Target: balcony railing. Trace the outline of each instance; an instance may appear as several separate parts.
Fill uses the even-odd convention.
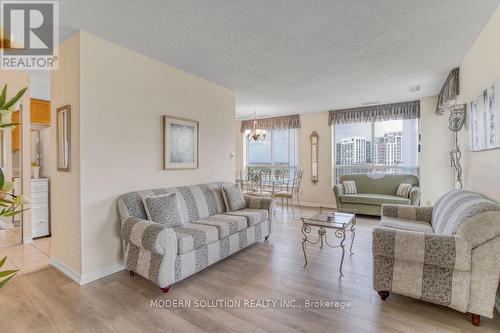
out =
[[[417,176],[419,171],[418,167],[397,166],[387,165],[350,165],[348,166],[335,166],[336,183],[338,183],[341,176],[345,174],[381,174],[379,175],[388,174],[409,174]]]
[[[248,166],[243,170],[236,170],[236,180],[241,186],[244,191],[257,191],[261,193],[263,192],[288,191],[290,186],[296,184],[298,178],[302,179],[302,172],[299,173],[297,167],[282,166],[276,165],[251,165],[253,166]]]

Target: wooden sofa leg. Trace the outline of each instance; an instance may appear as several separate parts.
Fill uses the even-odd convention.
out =
[[[472,314],[471,319],[472,324],[475,326],[480,326],[480,315],[476,314]]]
[[[381,300],[385,300],[389,297],[390,293],[389,291],[378,291],[379,297],[380,295]]]
[[[266,236],[265,235],[265,240],[268,240],[269,236],[270,235]]]
[[[135,272],[133,271],[129,271],[129,275],[132,276],[136,275],[135,274]]]
[[[169,291],[170,287],[171,286],[166,286],[168,287],[160,288],[161,289],[163,293],[167,293]]]

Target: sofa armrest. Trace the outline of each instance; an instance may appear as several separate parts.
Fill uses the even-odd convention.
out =
[[[267,209],[269,213],[269,216],[272,221],[274,214],[275,202],[273,198],[263,197],[260,196],[244,195],[245,200],[246,204],[246,208],[261,209]]]
[[[177,252],[177,238],[173,229],[162,224],[151,221],[133,217],[129,217],[122,223],[121,236],[125,243],[129,243],[152,252],[159,255],[166,255],[168,254],[176,256]]]
[[[420,221],[430,223],[432,222],[433,207],[421,207],[409,205],[386,204],[382,204],[382,216],[389,217],[407,219]]]
[[[269,234],[271,234],[273,230],[273,226],[275,211],[275,202],[273,198],[254,196],[248,195],[244,195],[246,203],[246,208],[261,209],[267,209],[269,218]]]
[[[411,205],[416,206],[418,206],[420,202],[421,192],[421,191],[420,187],[414,186],[413,186],[410,192],[409,196],[410,202],[411,200]]]
[[[372,251],[374,257],[382,257],[394,260],[398,260],[417,263],[447,269],[453,269],[463,271],[470,271],[471,267],[471,246],[462,236],[435,234],[411,231],[382,227],[375,227],[372,233]]]
[[[344,193],[344,189],[342,184],[335,184],[333,187],[334,195],[335,193],[336,204],[337,208],[341,208],[340,199],[340,195],[341,197]]]

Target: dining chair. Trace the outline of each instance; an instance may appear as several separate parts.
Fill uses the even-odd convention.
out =
[[[293,199],[295,198],[301,214],[302,214],[302,209],[300,203],[300,189],[303,173],[304,171],[298,170],[293,173],[292,177],[287,180],[285,190],[276,192],[274,196],[276,198],[281,199],[282,207],[284,206],[284,201],[286,198],[286,203],[287,211],[289,210],[289,206],[291,203],[291,206],[293,217],[295,217],[295,214],[293,204]]]

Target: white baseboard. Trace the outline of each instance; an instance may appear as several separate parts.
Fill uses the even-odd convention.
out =
[[[119,263],[102,268],[86,274],[82,275],[80,279],[80,285],[84,285],[97,280],[118,272],[123,270],[125,269],[125,265],[123,263]]]
[[[54,257],[50,257],[49,261],[51,265],[60,271],[76,283],[81,286],[92,282],[110,275],[116,273],[125,269],[125,265],[122,263],[114,264],[92,272],[82,275],[70,268],[60,261]]]
[[[80,285],[80,274],[57,259],[51,256],[50,258],[49,256],[49,263],[54,267],[60,271],[72,280],[79,285]]]

